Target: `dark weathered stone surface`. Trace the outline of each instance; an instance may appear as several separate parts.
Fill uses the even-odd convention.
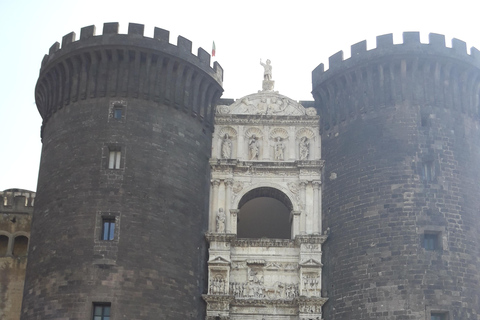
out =
[[[30,255],[32,263],[28,265],[22,315],[21,319],[87,319],[91,316],[93,302],[111,302],[113,319],[202,319],[206,313],[201,294],[206,292],[206,244],[203,236],[207,226],[209,175],[208,159],[211,148],[212,121],[214,104],[221,94],[221,76],[191,54],[181,51],[177,55],[175,46],[139,35],[143,28],[133,24],[129,29],[133,35],[108,34],[70,43],[45,60],[36,89],[37,105],[44,120],[42,153]],[[100,241],[102,216],[116,219],[116,232],[114,241]],[[108,169],[109,148],[122,151],[121,168],[116,170]],[[113,117],[114,107],[122,108],[123,115],[120,120]]]
[[[323,190],[324,228],[330,228],[329,238],[324,245],[324,293],[329,299],[324,308],[324,318],[329,320],[352,319],[429,319],[431,310],[449,312],[449,319],[477,319],[480,315],[480,220],[479,216],[480,200],[480,134],[478,100],[480,74],[478,61],[461,50],[461,44],[452,49],[443,47],[437,36],[431,37],[431,45],[421,45],[414,34],[405,34],[405,44],[394,46],[388,36],[379,38],[377,49],[358,53],[349,60],[331,59],[331,70],[323,72],[323,65],[314,72],[314,94],[322,121],[322,158],[326,160]],[[424,250],[422,242],[424,232],[435,232],[440,235],[440,248],[435,251]],[[433,181],[423,181],[423,163],[432,163],[434,170]]]

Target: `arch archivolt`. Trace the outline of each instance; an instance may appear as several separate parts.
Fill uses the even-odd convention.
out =
[[[28,239],[29,239],[29,235],[30,236],[28,232],[22,231],[19,231],[15,232],[12,236],[12,238],[15,238],[19,236],[24,236]]]
[[[245,187],[237,194],[232,205],[232,208],[238,208],[239,203],[246,194],[251,191],[258,188],[272,188],[277,190],[285,194],[290,201],[292,205],[294,211],[300,211],[300,206],[294,194],[290,191],[286,185],[284,186],[280,184],[271,182],[259,182],[255,183],[249,185]]]
[[[0,235],[3,235],[9,237],[7,238],[11,238],[12,236],[12,234],[7,231],[1,230],[0,231]]]
[[[285,140],[287,139],[289,135],[286,129],[282,128],[276,128],[272,130],[271,129],[269,136],[272,141],[278,137],[283,138],[281,139]]]
[[[245,138],[250,138],[254,135],[259,139],[263,137],[263,133],[261,129],[256,127],[251,127],[245,131]]]
[[[296,137],[297,139],[301,139],[302,137],[306,137],[311,140],[312,140],[315,138],[315,134],[312,129],[306,128],[300,128],[296,133]]]
[[[221,140],[225,135],[226,134],[228,134],[231,139],[232,137],[232,139],[237,137],[237,132],[233,127],[229,126],[225,127],[223,127],[219,132],[218,136]]]

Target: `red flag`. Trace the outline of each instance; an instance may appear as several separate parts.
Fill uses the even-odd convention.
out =
[[[216,48],[215,43],[213,40],[212,49],[212,57],[214,57],[216,52]]]

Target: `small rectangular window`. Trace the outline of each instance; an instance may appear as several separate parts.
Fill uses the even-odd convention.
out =
[[[115,219],[103,219],[102,234],[102,240],[114,240],[115,228]]]
[[[113,113],[114,119],[122,119],[122,108],[120,107],[115,107]]]
[[[110,320],[110,315],[111,307],[110,303],[94,303],[93,308],[93,320]]]
[[[448,314],[444,312],[443,313],[433,312],[431,314],[431,320],[448,320]]]
[[[111,169],[120,169],[121,155],[121,151],[119,150],[110,150],[109,153],[109,163],[108,168]]]
[[[421,116],[421,126],[424,127],[429,127],[430,125],[430,114],[425,114]]]
[[[424,236],[423,246],[426,250],[433,251],[440,249],[439,248],[439,234],[437,233],[425,233]]]
[[[427,161],[422,163],[422,179],[427,182],[429,182],[433,181],[434,177],[434,166],[432,161]]]

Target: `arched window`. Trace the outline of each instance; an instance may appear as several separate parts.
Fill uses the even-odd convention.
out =
[[[291,234],[290,212],[292,211],[292,204],[288,197],[282,192],[276,189],[267,187],[262,187],[250,191],[243,196],[239,204],[240,211],[238,215],[237,234],[238,238],[260,238],[291,239]]]
[[[11,253],[15,256],[26,256],[27,254],[28,242],[28,238],[25,236],[16,236],[14,240],[13,252]]]
[[[0,257],[5,256],[7,255],[8,245],[9,237],[5,235],[0,235]]]

